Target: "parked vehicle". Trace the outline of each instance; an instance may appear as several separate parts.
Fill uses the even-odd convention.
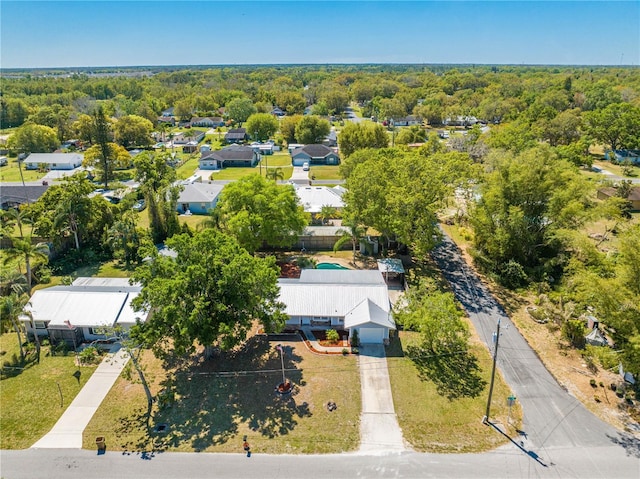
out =
[[[146,203],[144,199],[140,199],[142,200],[139,200],[134,204],[132,208],[133,210],[138,212],[143,211],[146,207]]]
[[[304,162],[302,167],[303,169],[303,171],[309,171],[310,167],[309,168],[309,164],[308,162]]]

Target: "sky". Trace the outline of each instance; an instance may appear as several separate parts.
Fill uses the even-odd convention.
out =
[[[255,1],[95,1],[43,2],[0,0],[0,68],[17,68],[179,65],[363,63],[533,64],[584,65],[640,65],[640,1],[445,1]]]

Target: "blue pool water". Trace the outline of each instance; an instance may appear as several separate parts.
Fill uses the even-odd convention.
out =
[[[335,263],[319,263],[316,265],[316,269],[334,269],[347,270],[350,268],[347,268],[339,264]]]

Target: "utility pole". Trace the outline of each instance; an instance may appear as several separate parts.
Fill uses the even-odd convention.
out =
[[[494,338],[495,346],[493,358],[493,364],[489,392],[487,403],[486,412],[483,421],[484,425],[489,423],[490,408],[495,376],[498,350],[499,341],[500,333],[500,320],[498,320],[496,332]]]

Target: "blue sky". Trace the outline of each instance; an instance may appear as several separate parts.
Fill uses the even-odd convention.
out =
[[[639,1],[494,1],[380,1],[234,2],[212,1],[103,1],[40,2],[0,0],[0,66],[4,68],[164,65],[311,63],[464,63],[487,64],[640,64],[640,5]]]

